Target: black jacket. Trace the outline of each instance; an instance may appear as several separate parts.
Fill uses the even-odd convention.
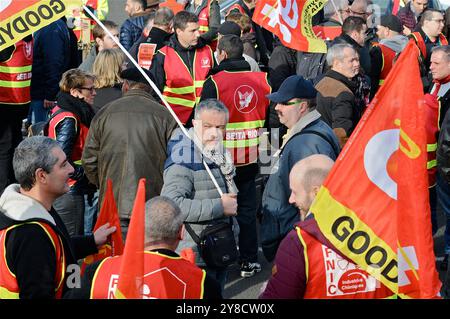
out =
[[[78,138],[79,128],[79,123],[76,123],[73,118],[67,117],[56,125],[55,132],[56,130],[56,140],[65,153],[70,163],[74,168],[74,172],[71,176],[72,179],[77,180],[77,183],[71,188],[71,192],[80,193],[85,193],[87,190],[87,182],[82,165],[75,164],[71,159],[74,146]],[[74,97],[68,93],[60,92],[57,97],[57,106],[64,110],[71,112],[77,115],[80,120],[85,126],[89,127],[93,117],[94,117],[94,112],[90,105],[78,98]]]
[[[237,72],[246,71],[250,71],[250,65],[246,62],[244,58],[237,58],[235,59],[227,59],[222,61],[218,66],[214,68],[210,71],[210,75],[216,74],[222,71]],[[247,181],[255,178],[258,172],[258,165],[255,163],[253,164],[237,167],[236,168],[236,175],[234,179],[238,186],[239,182]],[[210,98],[217,99],[217,90],[216,85],[210,77],[205,81],[202,92],[201,101]],[[238,77],[235,81],[239,81]]]
[[[10,269],[17,279],[20,291],[19,297],[25,299],[32,299],[55,298],[55,287],[54,283],[56,267],[56,259],[55,250],[48,237],[43,231],[41,227],[35,224],[25,224],[10,231],[6,241],[6,259]],[[93,235],[87,236],[80,236],[70,237],[61,219],[53,208],[49,212],[55,221],[56,227],[43,219],[33,219],[33,221],[41,221],[51,226],[62,240],[66,261],[66,266],[76,264],[77,260],[97,252]],[[9,218],[3,214],[0,214],[0,229],[4,229],[16,224],[22,223]],[[68,291],[67,282],[65,286],[63,293]]]
[[[209,26],[209,31],[200,35],[206,41],[204,42],[210,43],[217,37],[218,29],[221,23],[220,20],[220,8],[217,0],[211,0],[210,3]],[[184,10],[193,13],[198,16],[201,11],[207,6],[208,0],[203,0],[200,6],[196,8],[195,7],[192,2],[188,1]]]
[[[69,293],[64,296],[64,298],[69,299],[90,299],[90,293],[95,273],[101,261],[99,261],[92,264],[87,267],[83,276],[82,279],[80,288],[72,289]],[[217,281],[207,274],[205,278],[204,285],[204,299],[222,299],[221,289]],[[179,257],[179,255],[174,252],[170,250],[164,249],[154,249],[153,252],[158,252],[158,253],[172,257]]]
[[[195,50],[203,47],[207,44],[200,37],[197,46],[188,48],[184,48],[179,42],[175,34],[171,36],[167,45],[175,50],[188,68],[191,74],[193,74],[194,67],[193,63],[194,63]],[[160,91],[162,92],[166,83],[166,76],[164,68],[165,55],[158,51],[154,57],[152,63],[150,70],[153,80]],[[216,64],[213,58],[214,64],[214,68]]]
[[[93,109],[96,114],[101,108],[107,104],[116,100],[122,97],[122,83],[117,83],[112,87],[107,87],[96,89],[96,95],[94,98]]]
[[[450,113],[448,110],[450,107],[450,89],[440,98],[440,106],[441,104],[440,113],[441,111],[440,118],[441,119],[440,126],[440,130],[438,144],[437,155],[437,159],[438,169],[447,182],[450,183]]]
[[[369,51],[367,48],[360,45],[352,38],[349,35],[345,34],[341,34],[339,37],[335,38],[336,39],[332,42],[332,46],[333,45],[337,43],[347,43],[353,46],[353,48],[357,51],[359,55],[361,68],[363,69],[365,75],[370,73],[371,65]]]
[[[126,50],[129,50],[132,46],[140,37],[147,21],[148,16],[144,14],[140,15],[134,16],[125,20],[120,29],[120,42]]]
[[[156,47],[155,52],[157,51],[167,44],[172,34],[165,31],[157,27],[153,26],[148,36],[147,37],[143,35],[141,36],[139,40],[135,42],[129,51],[131,56],[135,59],[136,63],[138,60],[137,58],[140,44],[145,43],[151,43],[156,44]]]

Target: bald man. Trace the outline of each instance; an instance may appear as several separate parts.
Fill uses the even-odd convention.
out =
[[[280,244],[272,271],[272,275],[260,299],[305,299],[348,298],[352,299],[361,298],[386,298],[393,294],[387,288],[365,272],[357,268],[355,264],[339,255],[337,250],[326,238],[319,228],[310,208],[321,186],[334,164],[333,160],[324,155],[315,154],[297,162],[291,171],[289,176],[291,192],[289,202],[296,205],[299,210],[301,221],[295,225],[295,229],[290,232]]]

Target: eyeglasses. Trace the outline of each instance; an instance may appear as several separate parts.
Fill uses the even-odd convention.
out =
[[[445,20],[443,19],[431,19],[431,21],[434,21],[440,23],[445,24]]]
[[[84,90],[82,89],[87,90],[91,92],[95,91],[95,87],[91,86],[93,87],[79,87],[79,89]]]

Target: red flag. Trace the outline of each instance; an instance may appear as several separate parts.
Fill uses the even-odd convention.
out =
[[[327,52],[327,48],[325,42],[317,37],[312,28],[312,17],[322,9],[327,0],[258,0],[255,9],[253,16],[253,21],[278,36],[284,45],[290,48],[305,52],[314,52],[323,53]]]
[[[428,184],[426,166],[427,159],[424,98],[418,63],[418,50],[412,41],[407,46],[367,110],[350,138],[317,196],[311,208],[322,232],[339,251],[373,276],[398,295],[405,298],[432,298],[437,296],[441,286],[435,266],[428,193]]]
[[[94,232],[101,226],[107,223],[116,227],[116,231],[109,236],[107,243],[98,249],[99,253],[85,257],[81,267],[81,273],[84,273],[86,266],[96,261],[101,260],[107,257],[121,255],[123,252],[123,242],[117,206],[114,198],[112,181],[108,179],[103,203],[100,210],[98,218],[94,227]]]
[[[141,299],[143,294],[144,257],[145,223],[145,179],[140,179],[135,200],[126,241],[125,247],[119,274],[119,279],[117,288],[115,295],[117,299]]]

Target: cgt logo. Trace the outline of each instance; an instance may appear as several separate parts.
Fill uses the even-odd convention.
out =
[[[12,0],[1,0],[0,3],[0,12],[4,11],[12,2]]]
[[[201,67],[204,68],[209,68],[211,67],[211,63],[209,58],[203,58],[201,61]]]
[[[239,112],[244,113],[249,113],[253,111],[257,105],[258,101],[258,98],[255,90],[251,87],[247,85],[243,85],[239,87],[235,90],[234,97],[234,103],[235,107]]]

